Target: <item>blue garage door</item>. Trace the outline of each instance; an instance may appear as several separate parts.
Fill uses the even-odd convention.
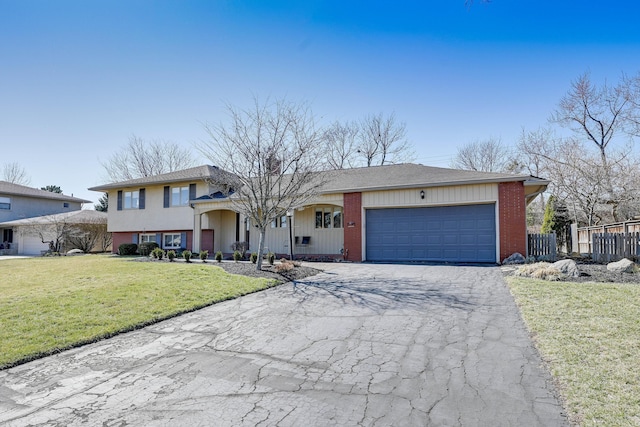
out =
[[[414,261],[496,263],[496,241],[495,204],[476,205],[417,208],[370,209],[366,210],[366,260],[371,261]]]

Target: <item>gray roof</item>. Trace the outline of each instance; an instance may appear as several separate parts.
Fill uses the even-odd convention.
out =
[[[385,189],[392,189],[456,185],[521,181],[528,185],[547,185],[549,181],[526,175],[460,170],[435,167],[408,163],[317,172],[327,181],[319,192],[326,193],[360,191],[371,191]],[[214,166],[204,165],[196,167],[169,173],[146,177],[89,188],[89,190],[100,191],[153,184],[167,184],[205,178],[228,173]]]
[[[193,168],[140,178],[106,184],[89,188],[89,190],[96,191],[104,191],[114,189],[131,187],[156,184],[165,184],[197,180],[211,177],[222,172],[218,167],[209,165],[202,165]]]
[[[12,183],[5,181],[0,181],[0,194],[4,194],[29,197],[47,199],[66,201],[80,203],[91,203],[91,201],[78,198],[58,193],[55,193],[39,189],[21,185]]]
[[[443,168],[413,164],[397,164],[389,165],[347,169],[323,172],[327,178],[327,182],[320,191],[324,193],[358,191],[371,191],[384,189],[445,186],[484,183],[491,183],[521,181],[527,185],[532,183],[548,185],[549,181],[527,175],[472,171]]]
[[[92,223],[107,223],[107,213],[93,210],[75,210],[77,211],[66,212],[57,214],[34,217],[8,221],[0,223],[0,226],[4,227],[26,225],[47,224],[59,222],[63,222],[75,224]]]

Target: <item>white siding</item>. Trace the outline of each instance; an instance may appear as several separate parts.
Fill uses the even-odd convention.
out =
[[[344,228],[330,229],[315,229],[315,212],[316,208],[332,207],[338,205],[318,205],[308,206],[301,210],[295,209],[293,220],[292,238],[294,245],[293,251],[294,255],[315,254],[339,254],[343,247],[344,235]],[[276,253],[285,254],[289,254],[289,228],[272,228],[268,227],[266,234],[265,247],[269,250]],[[258,248],[259,232],[253,227],[250,236],[252,251]],[[310,243],[307,245],[301,245],[303,236],[310,236]],[[298,236],[298,245],[295,244],[295,237]],[[342,206],[342,196],[340,195],[340,200],[339,202]],[[326,200],[335,200],[336,197],[325,199]]]
[[[172,206],[164,209],[164,185],[157,186],[146,186],[127,188],[122,188],[122,192],[145,189],[145,209],[127,209],[117,210],[117,190],[109,191],[109,203],[108,232],[120,232],[145,230],[149,231],[194,229],[194,210],[189,206]],[[201,196],[210,192],[210,186],[204,182],[196,182],[196,195]],[[187,185],[190,183],[182,183],[173,185]]]
[[[204,217],[208,217],[208,226],[205,226],[205,221],[203,221],[203,229],[208,228],[214,230],[214,250],[227,253],[232,251],[231,245],[236,241],[236,230],[235,226],[236,218],[236,213],[228,210],[209,211]],[[241,241],[244,235],[241,229]]]
[[[363,208],[372,207],[414,207],[440,205],[447,205],[495,202],[498,200],[498,184],[477,184],[472,185],[440,187],[408,189],[404,190],[389,190],[369,192],[362,193],[362,204]],[[424,199],[421,199],[420,194],[421,189],[425,194]]]

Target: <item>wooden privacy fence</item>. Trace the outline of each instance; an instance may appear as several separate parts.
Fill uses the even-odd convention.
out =
[[[628,233],[596,233],[592,234],[592,257],[593,261],[601,263],[606,263],[619,260],[623,258],[628,258],[632,260],[638,260],[640,257],[640,232],[632,232]]]
[[[532,256],[537,258],[544,257],[550,261],[555,261],[557,257],[557,251],[556,236],[554,232],[549,234],[528,234],[528,256]]]
[[[629,220],[629,221],[607,224],[596,226],[583,227],[577,228],[577,238],[578,246],[577,251],[582,254],[593,254],[592,246],[594,234],[609,233],[609,234],[618,233],[631,233],[640,232],[640,220]],[[576,238],[575,234],[572,238]]]

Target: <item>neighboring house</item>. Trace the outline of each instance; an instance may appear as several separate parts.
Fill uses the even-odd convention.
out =
[[[38,255],[51,250],[51,244],[61,246],[55,250],[62,252],[77,248],[72,245],[71,236],[82,243],[91,242],[86,249],[97,252],[111,249],[110,238],[107,234],[107,213],[90,210],[75,210],[75,211],[16,220],[0,223],[0,228],[12,229],[16,255]],[[91,233],[93,239],[83,236],[86,233]]]
[[[451,262],[496,263],[516,252],[526,255],[527,247],[526,220],[526,205],[546,189],[549,181],[530,176],[445,169],[414,164],[400,164],[322,172],[329,177],[316,199],[274,221],[266,236],[266,248],[280,255],[289,254],[292,240],[294,257],[306,259],[344,259],[352,261]],[[230,253],[233,242],[244,241],[250,242],[250,250],[257,248],[258,234],[244,217],[234,211],[233,202],[217,189],[206,183],[206,177],[222,172],[213,166],[202,166],[188,170],[90,188],[95,191],[109,192],[109,206],[118,206],[117,210],[109,209],[108,229],[113,233],[113,247],[116,252],[120,243],[156,241],[165,249],[185,248],[194,251],[204,250]]]
[[[0,223],[9,221],[59,213],[76,211],[81,209],[84,203],[90,203],[90,200],[85,200],[62,194],[50,192],[26,186],[11,183],[4,181],[0,181]],[[0,224],[0,237],[4,253],[19,253],[20,249],[14,240],[13,227],[6,227]]]

